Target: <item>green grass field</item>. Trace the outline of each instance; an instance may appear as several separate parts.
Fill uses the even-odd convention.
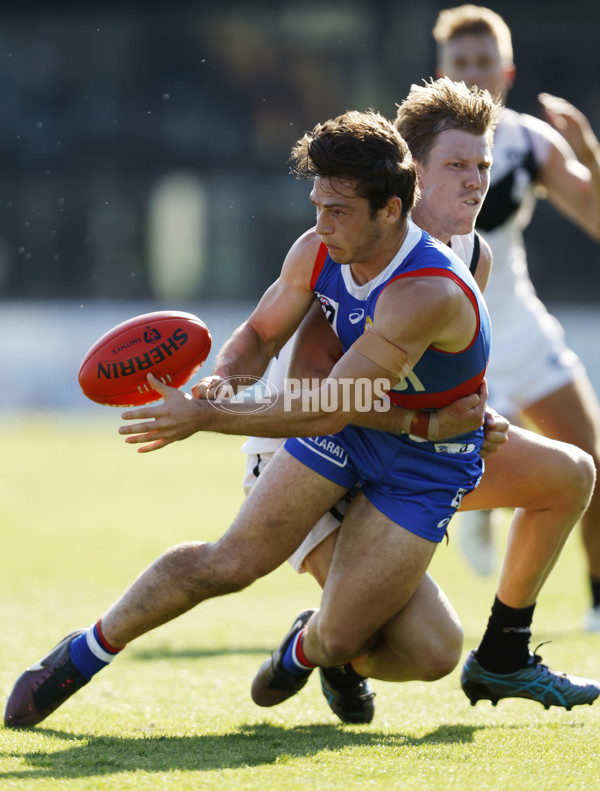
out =
[[[504,789],[512,791],[598,788],[600,705],[546,711],[537,703],[515,700],[471,706],[459,687],[459,670],[437,683],[375,684],[378,712],[371,726],[341,726],[321,696],[316,673],[302,693],[274,709],[259,710],[250,699],[249,686],[258,665],[278,643],[300,608],[319,605],[319,590],[313,581],[284,567],[240,594],[213,601],[133,643],[107,670],[37,728],[23,731],[0,730],[0,789],[278,789]],[[16,418],[2,422],[2,465],[0,511],[2,534],[0,693],[5,699],[17,675],[72,629],[93,622],[145,566],[167,546],[188,539],[212,539],[222,532],[240,505],[243,464],[239,438],[200,435],[154,454],[139,455],[116,435],[117,412],[100,421],[45,416]],[[600,635],[586,635],[578,628],[588,599],[578,533],[572,537],[537,606],[533,644],[551,640],[540,652],[552,667],[600,679]],[[467,568],[452,541],[439,547],[432,570],[451,598],[466,628],[465,652],[477,644],[489,614],[495,580],[478,578]]]

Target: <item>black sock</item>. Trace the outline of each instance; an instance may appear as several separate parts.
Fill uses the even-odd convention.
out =
[[[513,672],[527,665],[530,659],[529,642],[531,634],[530,630],[535,604],[525,608],[516,609],[503,604],[496,595],[486,631],[475,654],[477,661],[486,669],[493,673],[506,674]]]
[[[593,608],[600,607],[600,579],[590,576],[590,581],[592,596]]]

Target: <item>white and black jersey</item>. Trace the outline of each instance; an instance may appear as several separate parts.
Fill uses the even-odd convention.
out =
[[[553,140],[560,136],[549,124],[531,116],[505,109],[497,129],[492,150],[493,162],[490,188],[477,221],[477,229],[490,246],[493,260],[491,275],[484,295],[492,321],[493,338],[491,356],[487,376],[490,404],[503,414],[514,419],[521,408],[542,398],[572,380],[574,367],[580,364],[577,357],[565,346],[563,329],[538,298],[528,272],[523,233],[531,219],[535,206],[534,186],[540,170],[548,160]]]

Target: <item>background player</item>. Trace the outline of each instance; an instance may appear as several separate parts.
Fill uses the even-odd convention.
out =
[[[575,444],[592,455],[598,469],[600,454],[600,405],[580,360],[565,344],[562,328],[537,297],[527,271],[523,232],[530,219],[535,202],[534,187],[542,187],[553,207],[596,240],[600,239],[600,145],[584,115],[564,100],[543,93],[539,97],[546,121],[505,109],[498,126],[494,142],[490,189],[476,225],[493,250],[494,269],[485,296],[492,320],[494,341],[487,375],[491,405],[514,422],[525,416],[546,436]],[[486,7],[463,5],[440,12],[433,33],[437,46],[438,74],[484,88],[505,99],[515,77],[510,29],[500,16]],[[600,491],[598,487],[581,523],[590,579],[593,606],[585,618],[586,629],[600,631]],[[463,521],[462,544],[472,565],[482,573],[490,573],[494,566],[490,512],[475,512]]]

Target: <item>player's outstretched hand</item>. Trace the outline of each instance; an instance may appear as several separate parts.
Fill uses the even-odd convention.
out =
[[[508,440],[508,430],[510,426],[509,421],[490,407],[486,407],[484,422],[484,439],[480,454],[483,459],[500,449],[503,444]]]
[[[597,155],[600,144],[593,131],[586,116],[567,100],[547,93],[539,93],[538,98],[543,109],[545,118],[567,141],[580,161],[585,165]]]
[[[160,449],[173,442],[187,438],[199,429],[201,405],[188,394],[164,384],[151,374],[147,375],[148,384],[161,395],[164,400],[160,405],[143,407],[122,413],[121,418],[126,421],[139,420],[143,422],[119,426],[119,433],[126,436],[125,441],[130,444],[143,444],[137,451],[143,453]]]

